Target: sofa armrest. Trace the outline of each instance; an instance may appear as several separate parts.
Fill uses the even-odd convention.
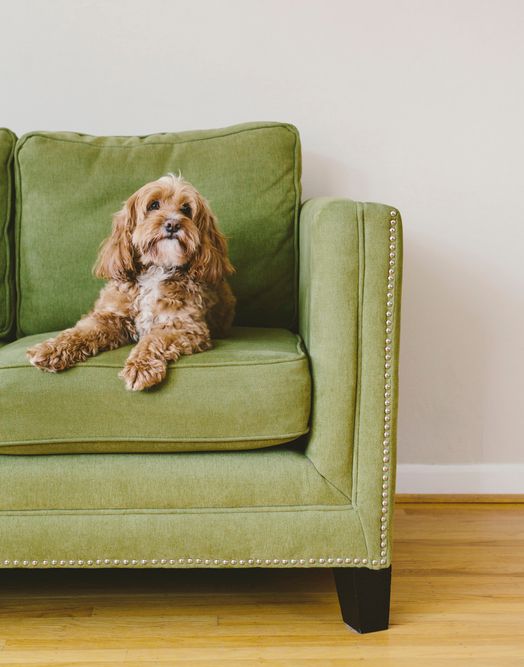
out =
[[[332,198],[317,198],[305,203],[301,211],[299,231],[299,330],[310,357],[313,386],[311,428],[305,452],[322,476],[347,496],[349,504],[357,509],[370,555],[380,568],[389,562],[387,527],[390,522],[395,482],[397,387],[402,251],[402,235],[400,215],[396,209],[385,205]]]

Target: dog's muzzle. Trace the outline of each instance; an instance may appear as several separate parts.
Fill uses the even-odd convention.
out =
[[[176,223],[169,221],[165,223],[164,228],[167,238],[172,239],[180,229],[181,227],[180,223]]]

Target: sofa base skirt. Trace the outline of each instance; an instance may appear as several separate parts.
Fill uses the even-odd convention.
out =
[[[38,456],[0,456],[0,567],[144,567],[148,568],[167,567],[334,567],[361,566],[380,569],[389,566],[387,526],[382,526],[382,505],[358,509],[347,496],[321,475],[304,453],[290,446],[242,452],[152,454],[101,454]],[[378,529],[374,535],[364,535],[362,524],[371,518]]]
[[[96,514],[71,513],[50,515],[15,513],[0,517],[0,568],[106,568],[111,567],[132,568],[317,567],[337,567],[360,566],[377,569],[386,567],[390,564],[377,554],[368,554],[357,513],[350,507],[333,509],[313,507],[299,507],[267,511],[261,509],[246,511],[197,511],[146,513],[100,512]]]

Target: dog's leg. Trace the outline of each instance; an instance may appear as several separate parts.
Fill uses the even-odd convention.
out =
[[[117,348],[130,341],[127,319],[109,312],[95,310],[82,319],[73,327],[62,332],[53,339],[49,339],[27,350],[27,356],[33,365],[43,370],[51,372],[58,372],[70,367],[104,350]]]
[[[144,389],[158,384],[165,378],[168,361],[175,361],[181,356],[203,351],[211,348],[211,341],[208,328],[205,323],[194,321],[189,324],[184,320],[184,329],[178,329],[173,326],[155,328],[138,342],[131,352],[122,371],[119,375],[124,381],[127,389],[135,391]]]

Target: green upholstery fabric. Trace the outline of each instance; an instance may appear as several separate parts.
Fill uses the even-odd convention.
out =
[[[344,496],[322,477],[303,453],[290,446],[255,451],[159,454],[32,456],[0,456],[0,523],[1,567],[23,565],[43,567],[62,566],[116,567],[198,567],[257,566],[268,567],[333,565],[327,560],[339,558],[366,554],[366,545],[357,513]]]
[[[14,311],[15,307],[14,296],[14,264],[11,251],[12,247],[12,231],[13,195],[12,170],[13,156],[16,138],[12,132],[4,128],[0,128],[0,337],[5,337],[10,333],[14,320]]]
[[[103,353],[59,374],[44,373],[31,366],[24,355],[27,348],[53,334],[41,334],[20,339],[0,349],[0,452],[12,454],[155,451],[185,451],[239,449],[269,446],[294,439],[307,431],[310,406],[310,375],[307,358],[298,336],[284,329],[235,328],[229,338],[216,341],[214,349],[181,359],[170,367],[166,381],[156,389],[136,393],[127,391],[118,375],[132,346]]]
[[[42,456],[0,456],[0,506],[2,511],[100,511],[115,510],[160,511],[184,509],[284,508],[291,506],[347,506],[347,499],[319,474],[308,458],[297,447],[287,446],[239,452],[195,452],[168,454],[155,453]]]
[[[391,523],[395,481],[396,431],[401,278],[402,270],[402,230],[400,216],[396,210],[385,205],[330,198],[319,198],[305,203],[300,218],[299,330],[310,356],[313,386],[311,425],[306,453],[319,471],[357,506],[369,549],[387,554],[379,560],[389,559],[389,537],[381,539],[381,519],[387,527]],[[386,540],[387,547],[379,547]]]
[[[295,230],[300,200],[300,146],[297,130],[290,125],[275,123],[252,123],[219,130],[150,135],[145,137],[96,137],[71,133],[29,133],[19,140],[15,155],[17,239],[18,334],[25,335],[66,328],[90,308],[103,283],[90,275],[100,243],[110,232],[111,216],[138,187],[168,172],[182,172],[210,202],[223,230],[229,238],[230,254],[237,271],[231,280],[238,302],[236,324],[249,326],[292,327],[295,321],[296,284]]]
[[[395,478],[398,365],[403,230],[397,210],[387,206],[325,197],[304,203],[295,240],[300,187],[300,146],[295,128],[279,123],[259,123],[222,130],[133,138],[98,138],[69,134],[32,133],[19,141],[15,163],[17,186],[18,333],[34,335],[0,346],[0,567],[388,567],[391,562],[391,532]],[[208,197],[230,239],[232,258],[238,269],[233,285],[239,300],[238,327],[211,351],[179,360],[159,388],[138,394],[126,392],[117,375],[129,350],[110,351],[56,376],[29,367],[24,349],[51,334],[43,333],[69,325],[90,306],[101,285],[88,275],[100,240],[108,233],[110,216],[124,198],[145,181],[178,168]],[[298,290],[295,281],[295,265],[298,257]]]
[[[320,507],[300,506],[274,509],[202,510],[181,510],[144,512],[123,510],[42,513],[34,512],[7,512],[0,515],[0,541],[2,545],[2,559],[0,567],[88,567],[221,568],[278,567],[347,567],[350,556],[360,556],[352,567],[368,566],[366,545],[356,509],[348,507]]]

